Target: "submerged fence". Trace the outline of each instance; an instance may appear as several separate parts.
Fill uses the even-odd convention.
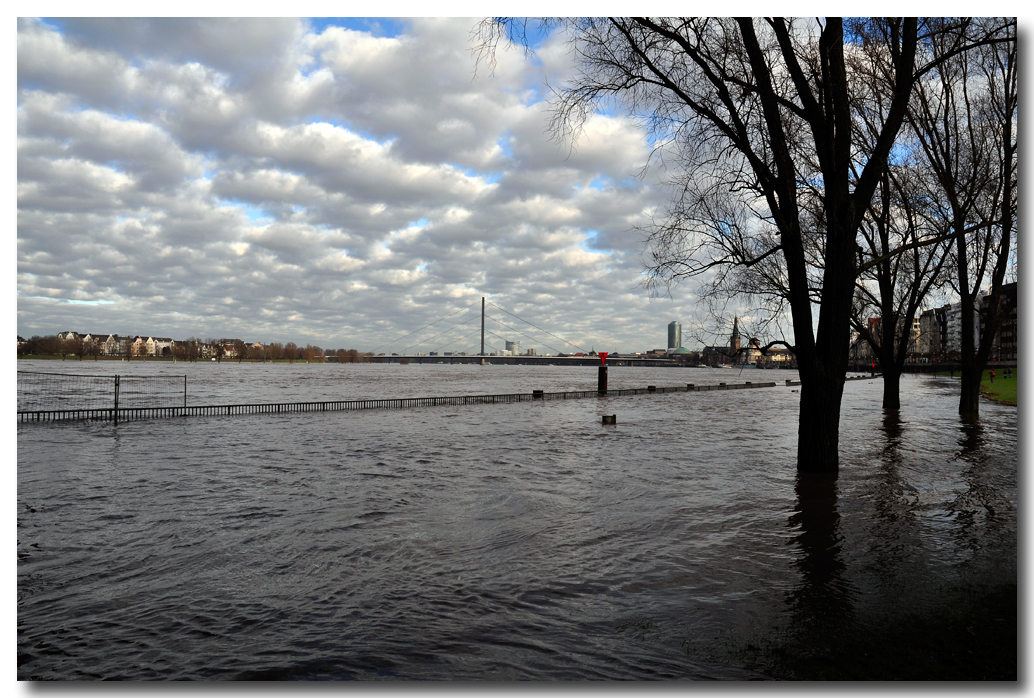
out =
[[[46,422],[60,420],[109,420],[114,422],[138,419],[185,416],[263,414],[305,412],[346,411],[376,409],[396,409],[429,406],[490,404],[544,400],[558,400],[668,393],[774,387],[776,382],[706,385],[687,384],[683,386],[665,387],[649,386],[645,388],[554,392],[549,393],[539,390],[528,393],[426,397],[305,402],[223,405],[185,405],[186,391],[184,376],[183,405],[115,406],[104,408],[88,408],[73,406],[63,409],[21,410],[21,389],[19,385],[19,422]],[[107,377],[109,390],[112,377]]]
[[[119,375],[109,376],[17,371],[17,408],[19,415],[23,413],[109,411],[116,420],[120,409],[181,407],[187,405],[187,375]]]

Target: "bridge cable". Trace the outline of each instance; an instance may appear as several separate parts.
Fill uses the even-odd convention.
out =
[[[476,301],[468,306],[448,315],[438,319],[414,331],[402,336],[384,343],[369,351],[374,352],[383,347],[406,338],[431,326],[442,320],[446,319],[477,305],[479,301]]]
[[[470,318],[465,319],[459,323],[439,333],[417,343],[409,346],[401,351],[404,356],[409,349],[425,344],[438,337],[458,327],[459,327],[473,319],[477,319],[479,315],[475,315]]]
[[[496,318],[486,315],[486,317],[515,332],[529,338],[530,339],[537,342],[541,341],[540,339],[527,334],[517,329],[510,326]],[[560,350],[542,341],[543,345],[558,353],[562,353]]]
[[[480,327],[478,326],[472,331],[463,336],[444,344],[437,347],[436,351],[444,351],[445,348],[466,339],[472,335],[476,334],[480,332]],[[476,355],[476,353],[472,355]]]
[[[588,355],[589,351],[578,345],[541,328],[527,320],[516,315],[495,304],[490,301],[486,301],[487,303],[520,320],[543,332],[544,332],[557,339],[565,343],[575,347]]]

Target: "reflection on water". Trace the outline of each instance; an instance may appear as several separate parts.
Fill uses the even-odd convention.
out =
[[[884,409],[881,427],[885,438],[885,446],[883,458],[884,462],[896,464],[899,459],[898,449],[901,442],[903,431],[903,424],[899,409]]]
[[[967,423],[956,415],[954,396],[940,380],[913,381],[901,410],[866,411],[859,402],[848,399],[847,417],[857,427],[848,434],[842,449],[849,454],[836,482],[799,478],[792,526],[798,526],[800,584],[789,596],[790,621],[783,640],[773,640],[771,674],[787,678],[863,679],[917,679],[1016,678],[1016,414],[989,406],[981,423]]]
[[[960,457],[967,459],[979,454],[983,441],[985,428],[983,422],[979,421],[974,421],[964,418],[960,418],[960,424],[961,434],[959,440],[959,444],[961,448]]]
[[[839,479],[800,478],[794,471],[797,399],[791,388],[407,410],[190,419],[18,426],[18,657],[20,678],[380,678],[609,679],[704,678],[1004,678],[1015,676],[1016,502],[1016,409],[987,404],[979,426],[959,422],[955,384],[925,377],[904,379],[901,411],[883,411],[880,381],[850,382],[845,389]],[[594,382],[596,372],[544,367],[345,367],[321,386],[318,370],[343,367],[248,367],[197,367],[212,379],[203,390],[274,401],[284,384],[296,395],[400,395],[505,392],[507,384],[548,389]],[[709,376],[677,371],[654,375],[611,369],[610,385],[704,383]],[[600,414],[618,414],[617,426],[601,426]]]
[[[788,595],[794,641],[800,649],[811,647],[827,648],[832,636],[842,631],[851,620],[853,591],[849,580],[844,577],[845,566],[841,553],[843,537],[840,531],[840,515],[837,508],[838,488],[837,478],[799,474],[795,485],[796,501],[794,513],[789,517],[789,527],[797,533],[792,542],[800,549],[792,565],[800,571],[800,582]]]
[[[960,478],[965,485],[947,507],[947,513],[954,521],[953,537],[957,548],[976,555],[985,544],[983,539],[989,534],[996,536],[1006,534],[1014,524],[1009,513],[1002,517],[998,512],[1011,508],[1011,503],[999,486],[997,468],[994,458],[990,456],[990,441],[995,438],[1009,440],[1008,432],[995,434],[994,423],[975,422],[959,418],[959,451],[955,464],[959,469]]]

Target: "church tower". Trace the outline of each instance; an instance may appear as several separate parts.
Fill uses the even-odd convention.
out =
[[[741,340],[738,328],[738,317],[734,317],[734,324],[730,341],[730,347],[734,353],[738,353],[741,345]]]

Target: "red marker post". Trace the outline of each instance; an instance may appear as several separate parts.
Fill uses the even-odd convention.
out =
[[[606,358],[610,352],[598,352],[601,360],[601,365],[598,370],[598,393],[601,395],[606,395],[608,389],[607,368],[605,364]]]

